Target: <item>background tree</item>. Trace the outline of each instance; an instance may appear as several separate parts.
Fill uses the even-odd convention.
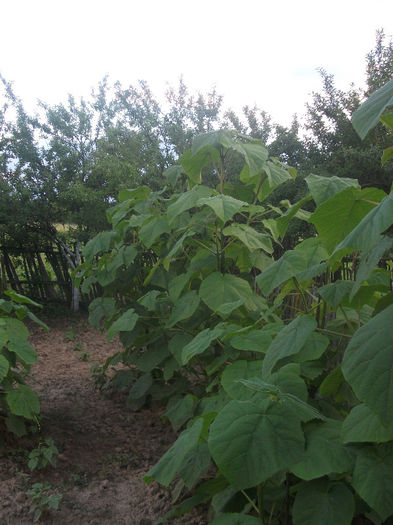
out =
[[[366,86],[365,90],[357,88],[352,84],[347,92],[340,90],[335,86],[334,77],[321,68],[320,72],[322,81],[322,92],[312,94],[312,101],[306,105],[307,109],[305,127],[307,134],[305,141],[306,155],[305,168],[321,174],[358,178],[361,186],[377,186],[388,192],[393,179],[393,168],[388,164],[382,167],[380,161],[381,151],[391,143],[391,132],[382,126],[375,128],[364,141],[360,140],[351,125],[351,115],[359,106],[361,101],[393,76],[393,45],[392,41],[385,43],[385,36],[383,30],[378,30],[376,36],[376,47],[366,56]]]

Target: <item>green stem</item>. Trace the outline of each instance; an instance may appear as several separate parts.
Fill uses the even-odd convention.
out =
[[[252,203],[254,206],[256,203],[258,198],[258,194],[264,181],[267,177],[267,176],[265,173],[264,176],[261,175],[258,185],[256,190],[254,199]],[[247,222],[247,225],[249,225],[251,220],[251,215],[249,214]]]
[[[263,517],[263,491],[264,483],[260,483],[257,487],[257,492],[258,510],[259,516],[262,523],[264,522]]]
[[[300,294],[301,296],[305,312],[305,313],[309,313],[309,309],[308,308],[306,299],[298,281],[296,277],[293,277],[293,278],[296,288]]]
[[[248,501],[257,513],[259,514],[259,512],[258,508],[255,504],[255,503],[248,495],[244,490],[241,490],[241,492],[243,495]]]
[[[322,300],[321,309],[320,308],[319,324],[320,328],[324,328],[326,319],[326,308],[327,306],[326,301]]]
[[[323,328],[317,328],[318,331],[334,335],[342,337],[353,338],[351,337],[353,336],[342,333],[337,332]]]
[[[274,512],[276,505],[277,502],[276,501],[272,503],[271,511],[269,517],[268,525],[271,525],[274,514]]]
[[[194,238],[194,242],[199,245],[203,247],[205,249],[209,251],[213,254],[216,255],[216,253],[210,248],[200,241]]]
[[[353,329],[353,327],[346,313],[341,304],[340,303],[339,307],[341,311],[342,312],[345,319],[347,325],[350,331],[354,330]]]

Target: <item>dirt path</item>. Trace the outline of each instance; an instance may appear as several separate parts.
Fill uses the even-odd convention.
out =
[[[129,412],[120,399],[104,397],[95,389],[90,376],[91,364],[102,364],[107,357],[120,348],[117,343],[107,344],[104,336],[91,329],[84,318],[49,321],[51,331],[47,333],[36,327],[32,328],[32,342],[39,354],[39,364],[34,367],[32,374],[38,382],[35,387],[41,398],[41,410],[44,416],[42,429],[44,438],[51,435],[60,453],[56,468],[47,468],[43,471],[30,472],[25,463],[26,450],[8,449],[0,458],[0,525],[12,524],[19,525],[32,523],[32,517],[28,514],[30,503],[25,491],[35,482],[46,482],[63,495],[59,511],[52,511],[44,522],[62,525],[98,525],[102,524],[125,525],[150,525],[171,508],[170,493],[153,483],[147,487],[141,479],[174,440],[174,435],[168,426],[161,422],[159,410],[145,409],[138,412]],[[203,517],[194,513],[188,517],[171,523],[186,523],[200,525],[208,523]]]

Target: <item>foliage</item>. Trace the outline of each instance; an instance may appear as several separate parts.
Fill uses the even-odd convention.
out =
[[[52,491],[52,486],[49,484],[38,483],[34,483],[31,489],[27,491],[27,495],[32,499],[32,503],[30,507],[29,513],[33,514],[33,523],[38,522],[42,516],[47,514],[51,510],[58,510],[62,497],[62,495]]]
[[[29,374],[31,366],[37,359],[36,351],[28,342],[29,331],[21,320],[27,318],[39,324],[44,330],[49,328],[37,318],[34,313],[29,310],[28,306],[39,307],[37,303],[9,289],[5,294],[8,299],[0,299],[0,416],[9,431],[21,436],[26,435],[26,420],[38,422],[38,417],[40,410],[40,405],[38,397],[31,387],[26,384],[25,377]]]
[[[40,443],[38,448],[32,450],[29,454],[28,459],[28,467],[32,470],[38,469],[40,470],[44,468],[49,464],[56,467],[57,456],[59,452],[52,438],[49,437],[44,440],[44,442]]]
[[[114,381],[127,390],[130,407],[140,408],[149,398],[167,400],[166,417],[180,433],[178,439],[144,478],[169,486],[176,483],[176,493],[193,488],[193,495],[180,503],[163,518],[163,522],[203,502],[211,500],[213,523],[288,523],[290,512],[294,525],[314,525],[329,520],[349,525],[356,515],[365,514],[377,524],[393,515],[391,468],[393,464],[391,327],[393,316],[390,272],[377,265],[393,244],[390,232],[393,221],[393,196],[375,188],[361,189],[356,180],[310,175],[306,179],[309,194],[299,202],[278,207],[267,204],[267,197],[278,187],[289,182],[295,172],[271,158],[261,143],[236,132],[220,131],[196,136],[191,149],[180,158],[180,166],[168,172],[169,188],[153,193],[147,186],[121,192],[118,204],[107,211],[113,230],[98,235],[85,246],[86,261],[79,270],[85,288],[98,281],[105,293],[90,305],[90,323],[108,330],[108,340],[118,334],[125,350],[108,359],[100,372],[121,362],[131,368],[119,371]],[[296,216],[315,225],[317,235],[305,240],[298,238],[295,248],[274,261],[272,255]],[[382,110],[373,104],[375,96],[356,113],[366,131],[376,123],[373,114]],[[230,152],[240,156],[244,164],[236,181],[227,182],[226,163]],[[356,274],[355,280],[331,279],[350,254]],[[211,165],[217,180],[216,190],[203,184],[204,175]],[[312,198],[315,210],[311,214],[302,207]],[[385,125],[391,125],[390,115],[381,117]],[[383,93],[390,89],[389,84],[381,88]]]
[[[348,90],[344,91],[336,87],[334,77],[321,68],[322,92],[313,93],[311,101],[307,103],[306,123],[307,137],[305,143],[306,153],[302,167],[308,171],[312,171],[320,175],[335,175],[341,177],[352,177],[358,179],[362,187],[375,186],[389,192],[393,179],[393,168],[390,164],[380,165],[380,152],[392,143],[392,134],[387,128],[379,127],[375,129],[365,137],[364,133],[357,134],[351,123],[351,115],[360,105],[362,98],[369,95],[392,78],[393,74],[393,44],[391,40],[387,42],[383,30],[378,30],[376,36],[375,48],[366,56],[366,89],[362,90],[352,84]],[[375,112],[375,124],[378,120],[379,114]]]

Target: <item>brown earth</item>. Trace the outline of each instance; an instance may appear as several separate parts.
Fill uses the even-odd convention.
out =
[[[51,510],[41,522],[62,525],[147,525],[152,524],[161,517],[172,507],[170,492],[155,483],[146,486],[142,478],[174,441],[175,436],[168,424],[161,420],[162,409],[157,407],[131,412],[119,396],[103,396],[95,387],[90,374],[92,364],[102,364],[107,357],[121,348],[118,342],[107,343],[104,335],[93,330],[84,317],[49,320],[50,333],[35,326],[31,327],[31,342],[38,352],[39,360],[31,372],[37,383],[32,384],[41,398],[42,426],[42,437],[52,437],[59,451],[57,466],[31,472],[27,466],[27,453],[37,446],[37,440],[28,439],[0,449],[0,525],[22,525],[32,523],[33,519],[29,511],[32,500],[25,494],[35,482],[50,483],[53,492],[63,495],[58,511]],[[203,525],[207,523],[205,508],[182,517],[168,523]]]

